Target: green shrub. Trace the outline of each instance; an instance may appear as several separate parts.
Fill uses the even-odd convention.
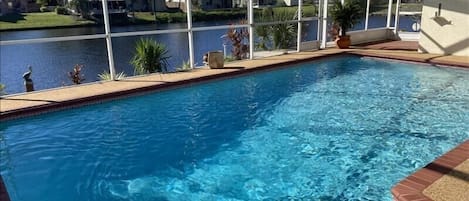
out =
[[[148,38],[142,38],[135,44],[135,53],[133,57],[130,62],[134,68],[134,74],[139,75],[147,73],[163,72],[167,71],[168,64],[168,60],[171,56],[168,56],[168,51],[166,47],[162,44],[152,39]]]
[[[212,21],[222,19],[229,19],[233,20],[244,19],[246,18],[246,11],[238,10],[215,10],[213,11],[194,11],[193,14],[193,20],[196,21]]]
[[[285,23],[287,24],[279,24],[259,26],[255,26],[255,32],[259,39],[256,43],[256,48],[258,49],[267,50],[272,48],[274,49],[286,49],[294,45],[296,39],[296,35],[297,25],[293,24]],[[295,11],[287,8],[281,8],[272,10],[268,8],[259,14],[259,22],[271,22],[269,21],[280,22],[287,21],[296,19]],[[272,44],[271,48],[269,48],[268,44]]]
[[[56,14],[63,15],[68,15],[68,11],[67,8],[61,6],[57,6],[55,9]]]
[[[183,61],[182,65],[180,67],[176,68],[176,71],[179,72],[186,72],[192,70],[191,65],[190,67],[190,62],[188,61]]]
[[[288,5],[282,0],[278,0],[275,5],[275,6],[280,7],[284,7]]]
[[[156,18],[158,22],[165,23],[173,23],[186,22],[187,20],[186,14],[184,13],[171,13],[163,12],[159,12],[156,14]]]
[[[336,26],[340,27],[340,29],[341,35],[345,36],[347,31],[360,21],[363,17],[363,9],[360,4],[358,0],[346,0],[343,4],[340,0],[336,0],[333,5],[330,11],[330,15],[333,22]]]
[[[6,95],[5,89],[5,85],[0,83],[0,97],[2,95]]]
[[[112,80],[111,79],[111,75],[110,73],[105,71],[105,72],[98,74],[99,79],[102,81]],[[120,72],[115,75],[115,80],[120,80],[125,79],[126,75],[124,72]]]
[[[292,24],[277,24],[272,26],[272,38],[274,47],[280,49],[284,49],[288,48],[293,45],[295,44],[297,26]],[[289,10],[285,9],[281,10],[279,10],[275,12],[273,17],[273,21],[284,21],[293,20],[297,17],[296,16],[292,16],[292,14]]]

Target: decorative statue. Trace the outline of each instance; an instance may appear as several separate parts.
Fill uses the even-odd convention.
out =
[[[28,67],[28,71],[23,74],[24,83],[26,92],[29,92],[34,91],[33,79],[32,81],[31,77],[32,71],[32,67],[30,64]]]
[[[30,78],[32,73],[32,66],[29,65],[28,67],[28,71],[23,74],[23,79],[24,77],[25,82],[32,82],[32,79]]]

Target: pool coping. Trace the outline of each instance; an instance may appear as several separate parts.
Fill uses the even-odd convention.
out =
[[[455,148],[443,155],[439,157],[435,160],[402,180],[394,186],[391,190],[393,197],[396,201],[414,201],[433,200],[422,193],[429,187],[439,179],[451,172],[456,167],[464,162],[464,161],[469,160],[469,140],[467,140]]]
[[[469,68],[469,57],[466,62],[455,61],[449,60],[439,60],[438,58],[444,57],[443,55],[439,55],[421,54],[424,55],[429,55],[426,57],[404,56],[400,54],[395,55],[393,54],[380,54],[379,52],[369,51],[359,51],[353,50],[346,53],[364,56],[374,57],[379,58],[396,60],[421,63],[436,66],[447,66],[454,67]],[[394,52],[396,51],[394,50],[390,50]]]

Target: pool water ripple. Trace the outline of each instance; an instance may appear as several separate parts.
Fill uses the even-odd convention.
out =
[[[7,122],[0,127],[0,170],[14,201],[21,200],[27,201],[46,196],[50,201],[69,200],[132,200],[234,200],[391,200],[389,190],[393,184],[469,137],[469,72],[465,70],[421,66],[356,57],[339,57],[281,70],[267,72],[95,105]]]

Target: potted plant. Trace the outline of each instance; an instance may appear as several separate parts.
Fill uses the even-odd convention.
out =
[[[337,46],[342,49],[349,47],[351,43],[350,36],[345,33],[351,28],[361,20],[363,16],[363,10],[359,0],[345,0],[343,4],[340,0],[336,0],[334,3],[332,8],[330,12],[333,22],[332,26],[337,29],[336,40]]]

